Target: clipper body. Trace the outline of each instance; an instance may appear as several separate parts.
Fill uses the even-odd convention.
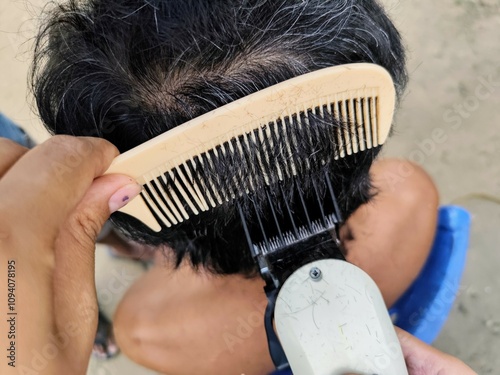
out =
[[[287,279],[280,291],[277,298],[274,317],[278,336],[294,375],[344,375],[348,374],[371,375],[407,375],[408,373],[401,348],[381,294],[375,283],[364,271],[345,261],[333,259],[326,259],[310,263],[300,268]]]

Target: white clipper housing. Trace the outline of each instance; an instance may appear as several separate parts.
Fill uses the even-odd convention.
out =
[[[349,374],[370,375],[408,375],[401,347],[380,291],[374,281],[363,270],[345,261],[328,259],[314,262],[300,268],[286,280],[277,298],[275,310],[275,321],[277,333],[294,375],[345,375]]]

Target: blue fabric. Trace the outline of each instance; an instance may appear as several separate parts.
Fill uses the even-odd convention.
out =
[[[33,142],[31,140],[22,129],[1,113],[0,114],[0,137],[7,138],[12,140],[20,144],[25,147],[31,148],[33,146]]]
[[[435,240],[428,259],[417,279],[408,290],[396,303],[390,311],[396,325],[429,344],[435,340],[442,328],[448,316],[459,289],[465,265],[469,241],[471,221],[470,215],[464,208],[453,206],[444,206],[439,210],[438,226]],[[289,370],[272,373],[272,375],[293,375]]]
[[[460,287],[460,283],[464,270],[469,240],[471,220],[468,212],[462,208],[454,206],[447,206],[440,208],[437,233],[429,258],[419,276],[406,293],[401,297],[390,311],[396,325],[429,344],[435,340],[444,325]]]

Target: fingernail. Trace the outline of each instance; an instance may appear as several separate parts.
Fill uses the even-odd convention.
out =
[[[140,194],[142,190],[142,186],[134,183],[135,184],[130,184],[125,186],[119,190],[111,197],[109,201],[109,205],[110,213],[113,213],[117,211],[122,208],[129,203],[129,202]]]

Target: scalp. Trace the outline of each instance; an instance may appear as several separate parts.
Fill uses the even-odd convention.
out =
[[[375,0],[226,0],[216,1],[194,0],[71,0],[47,12],[46,21],[37,40],[33,72],[33,86],[39,112],[49,130],[57,134],[97,136],[108,140],[124,152],[195,117],[269,86],[308,72],[335,65],[359,62],[375,63],[386,68],[393,78],[397,91],[401,95],[406,83],[405,56],[399,33]],[[129,217],[115,215],[116,223],[136,240],[155,245],[168,244],[177,253],[179,264],[186,255],[194,265],[201,265],[220,273],[251,272],[255,267],[239,236],[241,230],[234,207],[229,205],[200,216],[176,228],[156,234]],[[335,176],[340,204],[346,217],[372,195],[368,170],[377,154],[377,149],[331,164],[331,170]],[[303,148],[304,157],[316,150]],[[221,173],[226,173],[222,165],[215,168]]]

